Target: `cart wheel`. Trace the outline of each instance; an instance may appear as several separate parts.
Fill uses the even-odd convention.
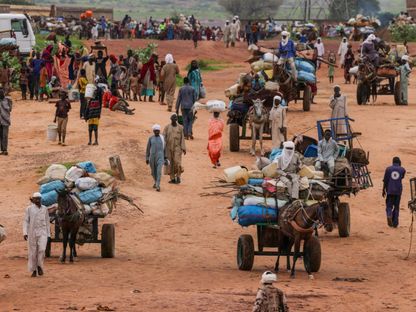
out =
[[[318,237],[313,235],[309,240],[304,243],[304,266],[306,270],[307,271],[314,272],[318,272],[320,268],[321,264],[321,246]]]
[[[51,243],[50,239],[48,239],[45,251],[45,256],[49,258],[50,256],[51,258]]]
[[[350,233],[350,211],[349,204],[347,203],[340,203],[338,207],[338,228],[339,236],[342,237],[349,237]]]
[[[253,239],[251,235],[241,235],[238,240],[237,251],[237,262],[239,270],[249,271],[252,269],[254,261],[254,244]]]
[[[369,88],[366,84],[362,83],[359,83],[358,82],[356,96],[358,106],[359,105],[367,104],[369,96]]]
[[[308,85],[306,85],[304,89],[303,98],[303,111],[310,111],[311,99],[312,94],[311,90],[311,87]]]
[[[115,228],[114,224],[103,224],[102,228],[101,247],[101,256],[104,258],[113,258],[115,255]]]
[[[239,124],[235,123],[231,123],[229,129],[229,141],[230,151],[233,152],[238,152],[240,149],[240,141],[239,134],[240,128]]]
[[[395,84],[394,91],[394,96],[395,104],[398,105],[402,105],[401,100],[401,90],[400,83],[398,80]]]

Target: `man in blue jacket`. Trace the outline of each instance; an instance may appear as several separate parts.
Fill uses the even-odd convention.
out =
[[[280,34],[282,35],[282,39],[280,43],[279,42],[278,52],[279,58],[278,65],[289,63],[291,68],[291,73],[292,77],[296,82],[297,78],[297,73],[295,64],[294,60],[296,55],[296,48],[294,42],[290,39],[290,35],[288,31],[284,31]]]
[[[393,157],[393,164],[386,169],[383,181],[384,182],[382,196],[386,198],[386,206],[387,222],[390,227],[397,227],[399,222],[399,215],[400,203],[402,191],[402,181],[405,176],[406,171],[401,165],[401,161],[399,157]]]

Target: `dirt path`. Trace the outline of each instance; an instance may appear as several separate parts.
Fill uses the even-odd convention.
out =
[[[154,192],[148,168],[144,165],[144,148],[153,123],[168,124],[170,114],[156,103],[133,103],[137,113],[133,116],[104,111],[100,128],[100,146],[87,146],[87,125],[79,119],[77,104],[71,112],[67,148],[45,142],[45,129],[54,117],[52,104],[15,101],[10,140],[10,156],[0,158],[0,222],[7,227],[8,239],[0,245],[0,311],[57,311],[71,309],[95,311],[98,304],[109,306],[119,311],[250,311],[262,272],[274,266],[275,258],[256,258],[253,271],[243,272],[236,269],[236,244],[239,234],[254,233],[252,228],[243,229],[229,219],[230,198],[206,198],[198,195],[211,180],[221,175],[221,171],[212,169],[206,152],[208,112],[201,112],[195,126],[196,140],[187,143],[188,152],[184,159],[183,185],[170,185],[164,176],[161,193]],[[412,143],[416,133],[414,122],[416,107],[413,102],[407,107],[394,107],[392,97],[379,97],[377,105],[359,106],[355,104],[355,86],[345,86],[338,71],[335,81],[348,96],[350,116],[355,119],[354,130],[363,133],[360,142],[370,153],[370,167],[375,187],[347,200],[352,207],[352,236],[343,240],[334,233],[321,233],[323,260],[320,272],[315,274],[315,280],[308,280],[300,260],[296,279],[292,280],[286,272],[279,273],[279,286],[286,290],[292,311],[414,311],[416,296],[414,290],[416,278],[416,249],[409,260],[403,260],[408,248],[410,217],[406,205],[410,195],[406,181],[402,202],[401,221],[399,229],[391,229],[386,226],[383,200],[381,196],[381,181],[384,169],[395,155],[399,155],[410,176],[414,174],[416,149]],[[132,207],[122,204],[105,222],[116,224],[116,259],[100,259],[100,246],[86,245],[79,247],[79,259],[74,265],[57,263],[60,246],[53,246],[52,257],[46,261],[46,276],[33,280],[26,271],[26,246],[21,236],[21,223],[28,198],[35,189],[40,168],[55,162],[93,160],[101,168],[108,168],[108,157],[114,154],[121,155],[127,179],[120,187],[139,201],[146,214],[141,217]],[[237,49],[224,49],[220,43],[202,43],[201,47],[194,51],[191,42],[161,42],[159,56],[172,51],[184,74],[184,67],[192,58],[221,59],[230,62],[223,71],[203,73],[209,98],[223,98],[223,90],[234,82],[247,65],[241,61],[248,57],[243,45]],[[315,120],[329,117],[328,99],[331,92],[324,67],[320,73],[318,104],[313,106],[310,113],[302,113],[300,104],[290,105],[289,135],[295,134],[313,125]],[[248,142],[244,142],[241,153],[228,153],[228,136],[226,131],[224,154],[222,161],[224,167],[240,164],[252,165],[254,159],[248,155]],[[111,44],[110,50],[118,54],[133,44],[144,45],[135,41],[118,41]],[[336,278],[360,277],[366,280],[357,283],[332,281]],[[415,83],[411,82],[409,99],[416,97]]]

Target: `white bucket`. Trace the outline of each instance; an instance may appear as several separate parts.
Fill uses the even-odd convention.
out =
[[[68,92],[68,99],[71,101],[78,101],[80,99],[79,90],[77,89],[70,89]]]
[[[58,129],[57,125],[53,124],[49,125],[48,124],[47,135],[47,139],[50,141],[56,141],[58,133],[57,129]]]
[[[85,94],[85,98],[93,98],[94,96],[94,92],[96,91],[97,87],[93,84],[87,84]]]
[[[224,176],[227,183],[234,183],[236,179],[236,174],[243,168],[240,166],[233,166],[235,167],[231,167],[224,170]]]

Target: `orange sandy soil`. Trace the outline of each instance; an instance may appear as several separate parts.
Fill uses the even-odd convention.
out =
[[[152,188],[152,179],[144,161],[145,146],[153,123],[168,124],[170,114],[157,103],[130,103],[136,110],[134,117],[103,110],[100,128],[100,146],[87,146],[87,126],[79,117],[79,105],[74,103],[69,119],[67,140],[68,146],[62,147],[46,141],[46,127],[53,121],[54,105],[20,100],[20,94],[14,93],[9,157],[0,157],[0,223],[7,228],[8,238],[0,247],[0,311],[57,311],[75,309],[95,312],[99,304],[121,311],[251,311],[262,272],[273,269],[276,258],[256,257],[252,272],[238,271],[236,264],[236,246],[239,235],[246,233],[255,234],[255,227],[242,228],[229,219],[230,198],[199,197],[204,188],[223,171],[212,169],[206,152],[208,112],[199,112],[195,127],[195,141],[186,141],[188,152],[183,159],[185,169],[182,185],[169,185],[167,176],[163,176],[162,193],[156,193]],[[409,243],[410,214],[406,206],[409,196],[407,178],[404,187],[400,225],[396,230],[387,227],[381,190],[383,173],[394,155],[400,156],[410,178],[416,165],[415,85],[413,80],[409,88],[410,106],[394,106],[393,96],[380,96],[375,105],[357,106],[355,99],[355,85],[344,85],[341,71],[337,70],[335,81],[348,96],[350,116],[355,119],[354,130],[363,134],[359,142],[369,151],[374,188],[361,192],[357,197],[345,198],[352,208],[351,237],[340,239],[337,233],[320,233],[323,254],[321,270],[309,281],[300,259],[296,279],[291,279],[286,271],[279,273],[277,286],[286,291],[291,311],[416,311],[416,247],[408,260],[404,260]],[[122,190],[136,199],[146,213],[142,216],[133,208],[123,203],[103,222],[116,224],[116,258],[100,259],[100,245],[80,245],[76,263],[63,265],[57,260],[62,246],[53,244],[52,257],[46,260],[45,276],[33,279],[26,270],[27,247],[22,237],[22,220],[29,196],[37,189],[35,182],[40,176],[40,169],[53,163],[71,161],[92,160],[102,169],[109,168],[108,157],[115,154],[121,156],[127,180],[121,184]],[[182,75],[186,74],[185,66],[194,58],[227,61],[226,68],[220,71],[202,73],[209,99],[224,99],[223,90],[234,83],[240,73],[248,70],[248,64],[243,62],[248,56],[245,44],[241,43],[234,49],[225,49],[222,43],[202,42],[196,50],[190,41],[158,42],[160,57],[171,51],[180,66]],[[333,88],[328,84],[326,65],[319,72],[319,94],[310,112],[302,112],[300,103],[289,105],[289,137],[313,126],[316,120],[330,117],[329,100]],[[228,129],[224,134],[223,168],[239,164],[251,165],[255,160],[248,154],[249,141],[244,142],[240,153],[230,153],[228,146]],[[145,46],[145,41],[106,41],[111,53],[121,54],[129,47]],[[336,277],[347,278],[356,277],[366,279],[357,283],[333,281]],[[336,51],[338,43],[331,41],[330,45]]]

